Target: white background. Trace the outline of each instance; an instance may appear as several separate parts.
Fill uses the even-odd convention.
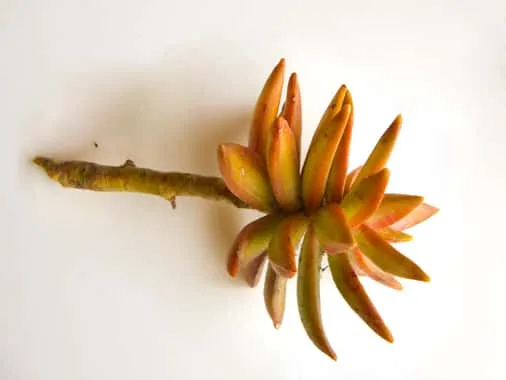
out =
[[[2,131],[0,205],[0,380],[161,379],[498,379],[505,379],[504,237],[506,137],[506,4],[503,0],[349,1],[145,1],[3,0],[0,4],[0,127]],[[236,210],[226,204],[179,198],[176,212],[163,199],[135,194],[99,193],[63,189],[31,164],[34,154],[120,165],[128,157],[140,166],[217,175],[216,146],[221,141],[245,142],[253,105],[266,77],[281,57],[286,57],[288,73],[297,70],[302,88],[304,120],[304,150],[324,108],[339,85],[346,83],[354,97],[356,109],[352,162],[360,165],[379,136],[400,111],[405,123],[390,164],[393,175],[388,191],[420,194],[442,210],[435,218],[412,230],[416,239],[402,248],[432,276],[431,284],[404,282],[405,290],[398,293],[364,279],[364,283],[397,340],[392,346],[382,341],[345,305],[327,273],[322,280],[322,310],[327,333],[339,359],[334,363],[312,346],[300,323],[295,302],[295,282],[290,283],[286,316],[282,329],[276,332],[265,312],[261,286],[251,290],[225,273],[225,256],[237,231],[257,214]]]

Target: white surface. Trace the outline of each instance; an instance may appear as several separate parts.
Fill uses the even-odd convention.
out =
[[[502,1],[277,1],[238,2],[229,0],[199,1],[4,1],[0,3],[1,86],[0,121],[2,140],[0,291],[0,378],[5,380],[152,379],[504,379],[504,264],[504,172],[506,133],[506,3]],[[222,141],[245,142],[251,109],[265,78],[280,57],[286,57],[289,71],[298,71],[303,93],[305,148],[323,109],[339,84],[346,83],[352,91],[357,109],[352,158],[354,164],[360,163],[396,114],[402,111],[405,124],[390,165],[393,175],[389,191],[424,194],[429,202],[441,207],[441,214],[413,231],[417,238],[403,249],[433,277],[430,284],[408,284],[401,294],[364,281],[395,337],[394,346],[381,341],[349,310],[326,275],[322,283],[322,306],[328,335],[339,357],[334,363],[318,351],[306,337],[296,311],[294,282],[289,289],[286,318],[282,330],[274,331],[264,309],[261,286],[253,291],[228,278],[223,260],[235,234],[254,215],[197,199],[179,199],[175,213],[162,199],[132,194],[102,194],[61,189],[29,163],[34,154],[118,164],[128,157],[141,166],[217,175],[215,147]]]

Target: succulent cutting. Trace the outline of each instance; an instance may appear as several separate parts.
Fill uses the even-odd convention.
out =
[[[252,288],[264,278],[263,288],[265,307],[275,327],[279,329],[284,318],[287,281],[296,281],[298,310],[303,327],[313,344],[335,361],[336,355],[325,333],[320,310],[320,277],[322,258],[326,256],[333,281],[345,301],[370,328],[386,341],[393,342],[392,335],[365,291],[359,277],[366,276],[395,290],[403,289],[398,278],[429,282],[429,276],[414,262],[397,250],[392,244],[410,241],[413,237],[404,231],[426,220],[437,212],[437,208],[425,202],[423,196],[386,192],[390,176],[387,164],[401,127],[402,119],[399,114],[379,139],[362,165],[352,170],[348,168],[355,110],[350,90],[342,84],[322,115],[308,148],[305,158],[301,156],[302,106],[297,74],[291,73],[283,99],[286,61],[282,58],[269,75],[255,105],[247,144],[223,143],[217,148],[217,160],[221,178],[176,172],[162,172],[137,167],[129,160],[117,167],[81,161],[57,161],[43,157],[33,159],[52,178],[64,186],[99,191],[130,191],[158,195],[170,201],[175,208],[176,196],[195,196],[216,200],[225,200],[237,207],[259,210],[263,215],[242,228],[232,244],[225,264],[229,275],[236,278],[240,273]]]

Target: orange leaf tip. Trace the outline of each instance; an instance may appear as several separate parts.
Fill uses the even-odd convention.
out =
[[[309,147],[302,171],[301,186],[302,197],[305,210],[309,213],[315,212],[321,205],[326,188],[328,177],[336,151],[348,121],[351,111],[351,105],[345,104],[337,115],[321,127],[319,131],[317,130]]]
[[[295,211],[300,209],[300,186],[299,163],[297,149],[297,144],[294,134],[287,121],[282,117],[278,117],[273,125],[272,134],[272,140],[267,158],[267,167],[273,192],[281,208],[286,211]]]
[[[392,152],[402,125],[402,116],[399,114],[379,139],[359,173],[352,187],[356,186],[364,179],[380,171],[385,167]]]
[[[258,152],[265,159],[271,136],[270,129],[278,113],[283,87],[286,62],[283,57],[274,68],[266,81],[258,98],[255,107],[252,124],[250,129],[249,146],[252,150]]]

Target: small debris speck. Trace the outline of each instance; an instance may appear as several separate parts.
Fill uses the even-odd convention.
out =
[[[99,146],[97,142],[93,142],[94,147],[96,148],[100,147]]]

